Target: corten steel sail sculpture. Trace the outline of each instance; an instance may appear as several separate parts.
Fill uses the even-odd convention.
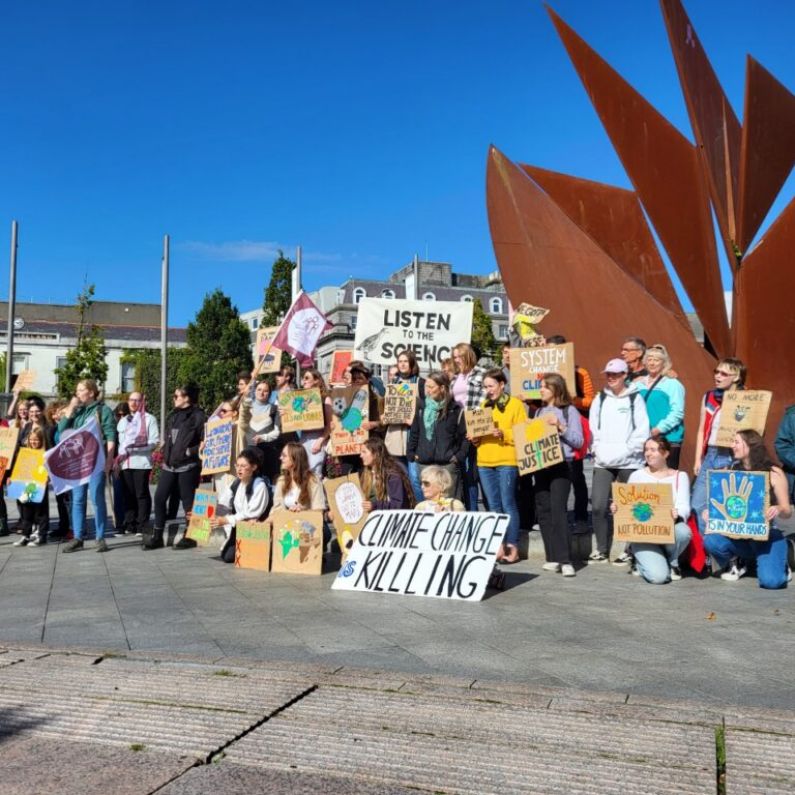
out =
[[[795,316],[791,305],[795,287],[795,199],[746,254],[748,248],[795,163],[795,97],[755,60],[748,58],[743,125],[736,118],[680,1],[660,0],[696,142],[692,144],[550,9],[549,14],[623,165],[635,191],[630,191],[512,162],[492,146],[487,164],[487,202],[492,241],[508,295],[514,305],[526,300],[552,309],[541,330],[562,333],[575,342],[578,361],[595,374],[618,350],[624,336],[635,335],[668,345],[677,372],[687,388],[686,455],[692,455],[701,395],[712,383],[714,356],[738,355],[749,366],[749,385],[774,391],[774,404],[767,428],[774,431],[785,404],[795,401]],[[694,337],[645,218],[649,219],[705,330],[705,351]],[[724,302],[712,213],[733,272],[733,324],[729,325]]]

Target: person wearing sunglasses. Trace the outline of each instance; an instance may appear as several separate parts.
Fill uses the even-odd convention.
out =
[[[702,514],[707,505],[707,472],[712,469],[727,469],[733,461],[732,447],[721,447],[717,445],[718,430],[720,426],[721,407],[724,393],[728,391],[745,388],[747,369],[743,362],[736,358],[726,358],[719,361],[714,370],[714,388],[706,392],[701,405],[694,464],[695,481],[691,501],[700,534],[704,535],[705,525]]]
[[[433,512],[458,512],[466,510],[463,502],[451,496],[453,485],[453,479],[449,471],[442,466],[431,465],[423,468],[420,479],[423,496],[423,500],[417,503],[415,510]]]

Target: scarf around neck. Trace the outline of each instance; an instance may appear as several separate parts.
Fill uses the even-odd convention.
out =
[[[430,439],[432,435],[434,426],[437,420],[438,416],[443,404],[442,402],[429,398],[425,402],[423,413],[423,421],[426,433],[426,437]]]
[[[489,408],[496,409],[501,412],[504,413],[506,407],[510,398],[508,394],[504,393],[495,400],[487,399],[484,403],[484,407]]]

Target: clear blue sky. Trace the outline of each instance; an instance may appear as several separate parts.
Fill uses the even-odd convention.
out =
[[[305,288],[388,272],[408,262],[414,253],[450,262],[460,271],[485,273],[496,268],[485,210],[485,160],[491,142],[512,158],[598,180],[629,185],[541,2],[423,0],[278,3],[127,0],[5,3],[3,11],[3,97],[0,106],[0,295],[7,295],[7,251],[11,219],[20,221],[18,300],[72,302],[86,274],[102,299],[159,302],[161,237],[168,232],[172,240],[171,325],[183,325],[195,315],[205,293],[220,285],[243,311],[260,306],[276,248],[305,247]],[[652,0],[556,0],[551,5],[687,136],[691,136],[659,6]],[[792,55],[795,3],[689,0],[687,9],[737,113],[742,114],[745,53],[750,52],[791,89],[795,89],[795,59]],[[791,197],[795,187],[792,176],[782,195]]]

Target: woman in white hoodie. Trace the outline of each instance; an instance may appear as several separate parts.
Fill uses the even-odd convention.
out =
[[[612,526],[609,512],[612,482],[627,482],[631,473],[643,466],[644,462],[643,454],[644,444],[650,433],[649,419],[644,402],[633,385],[626,386],[627,364],[621,359],[610,359],[603,372],[606,380],[606,388],[600,391],[591,405],[589,419],[593,440],[594,467],[591,497],[593,526],[598,548],[589,556],[589,563],[608,562],[612,538]]]

